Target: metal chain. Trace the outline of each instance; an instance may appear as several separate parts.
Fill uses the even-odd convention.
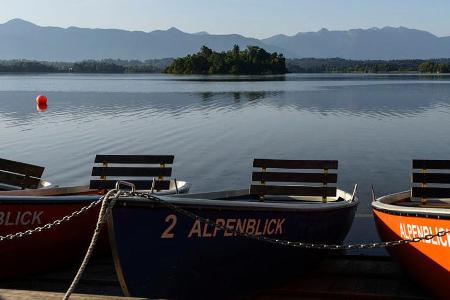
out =
[[[450,230],[439,231],[437,234],[428,234],[424,236],[407,239],[383,242],[351,244],[344,245],[336,244],[325,244],[291,241],[263,236],[258,236],[239,231],[233,228],[229,228],[177,206],[161,199],[162,198],[146,193],[131,192],[133,193],[124,193],[124,195],[138,197],[143,197],[161,204],[177,212],[194,220],[199,220],[200,222],[225,232],[232,233],[237,236],[240,236],[259,241],[280,245],[298,248],[329,250],[341,250],[364,249],[391,247],[412,243],[416,243],[425,240],[430,240],[436,237],[442,237],[450,233]]]
[[[22,232],[18,232],[13,234],[9,234],[4,236],[0,236],[0,242],[7,240],[12,240],[23,237],[31,235],[35,233],[49,230],[57,226],[68,222],[74,218],[79,216],[85,213],[102,202],[105,197],[106,196],[102,196],[101,198],[80,209],[69,214],[59,219],[53,221],[42,226],[39,226]]]
[[[140,192],[131,192],[119,191],[114,198],[119,196],[130,197],[140,197],[148,199],[161,204],[177,212],[194,220],[198,220],[202,223],[220,230],[235,234],[235,235],[269,243],[299,248],[313,249],[334,250],[368,249],[377,248],[392,247],[404,244],[415,243],[425,240],[430,240],[436,237],[442,237],[450,233],[450,230],[440,231],[434,234],[428,234],[424,236],[407,239],[383,242],[351,244],[344,245],[336,244],[323,244],[291,241],[263,236],[258,236],[227,227],[193,213],[189,211],[163,200],[153,194]],[[0,236],[0,242],[7,240],[11,240],[31,235],[35,233],[45,231],[69,221],[72,219],[81,215],[103,202],[105,196],[102,196],[101,198],[82,208],[54,221],[38,227],[21,232]]]

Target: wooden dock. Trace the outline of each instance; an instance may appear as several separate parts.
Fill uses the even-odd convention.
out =
[[[420,300],[432,298],[407,276],[398,264],[389,257],[385,256],[339,255],[329,257],[307,275],[300,278],[294,278],[280,285],[267,287],[250,294],[243,295],[237,298],[248,300],[259,299],[259,300],[278,299],[286,300],[301,299],[408,299]],[[0,282],[0,300],[33,299],[61,299],[76,272],[77,266],[73,266],[73,268],[31,277]],[[72,298],[77,300],[110,299],[143,299],[123,297],[114,270],[111,258],[93,259],[89,265]]]
[[[22,290],[4,289],[0,289],[0,300],[23,300],[27,299],[44,300],[58,300],[63,299],[64,293],[49,292],[35,291]],[[146,299],[144,298],[136,298],[117,296],[102,295],[82,294],[72,294],[70,299],[75,300],[131,300]]]

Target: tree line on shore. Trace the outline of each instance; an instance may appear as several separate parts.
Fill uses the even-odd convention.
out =
[[[155,59],[143,61],[135,60],[106,59],[102,60],[86,60],[79,62],[49,62],[41,61],[19,60],[0,60],[0,73],[160,73],[174,60],[171,58],[164,59]]]
[[[431,73],[450,73],[450,59],[439,59],[425,60],[415,59],[393,60],[351,60],[339,58],[328,58],[324,59],[312,58],[303,58],[301,59],[289,59],[287,62],[287,67],[289,72],[296,73],[383,73],[406,72]]]
[[[0,60],[0,73],[164,73],[162,72],[181,74],[282,74],[287,72],[294,73],[384,73],[405,72],[432,73],[436,74],[445,73],[450,73],[450,58],[423,60],[416,59],[394,60],[351,60],[339,58],[329,58],[323,59],[315,58],[285,59],[282,54],[270,53],[261,48],[252,46],[242,51],[236,45],[232,50],[225,52],[216,52],[204,46],[199,52],[182,58],[153,59],[144,61],[112,59],[96,60],[87,60],[79,62],[53,62],[22,60]]]

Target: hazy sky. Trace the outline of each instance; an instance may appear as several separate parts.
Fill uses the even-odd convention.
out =
[[[301,31],[317,31],[323,27],[334,30],[391,26],[402,26],[425,30],[440,36],[450,36],[450,0],[267,0],[100,0],[0,0],[0,24],[17,17],[40,25],[65,27],[72,26],[95,28],[115,28],[148,31],[159,29],[166,29],[173,26],[187,32],[207,31],[214,34],[231,33],[238,33],[248,36],[262,38],[281,33],[291,35]]]

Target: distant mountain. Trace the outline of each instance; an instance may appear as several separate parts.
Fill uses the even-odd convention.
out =
[[[230,50],[234,44],[238,44],[241,48],[251,45],[259,46],[271,52],[280,52],[290,58],[314,57],[318,58],[337,57],[352,59],[404,59],[417,58],[424,59],[433,58],[450,57],[450,37],[438,37],[428,32],[401,27],[397,28],[390,27],[365,29],[354,29],[346,31],[331,31],[324,29],[317,32],[299,33],[293,36],[277,35],[261,40],[245,37],[238,34],[216,35],[210,34],[204,31],[192,34],[183,32],[173,27],[167,30],[158,30],[150,32],[109,29],[92,29],[73,27],[66,28],[38,26],[18,18],[0,25],[0,59],[23,59],[53,61],[78,61],[86,59],[99,59],[108,58],[129,60],[133,59],[144,60],[155,58],[178,57],[197,52],[203,44],[217,51]]]
[[[158,30],[150,32],[117,30],[113,29],[90,29],[74,27],[65,28],[49,27],[42,27],[20,19],[15,19],[0,25],[0,59],[13,59],[18,58],[51,61],[77,61],[85,59],[100,59],[104,58],[145,60],[155,58],[177,57],[196,52],[204,45],[217,51],[230,50],[235,43],[242,47],[249,45],[259,46],[271,52],[289,52],[276,46],[266,45],[259,40],[236,34],[224,35],[213,35],[203,32],[192,34],[183,32],[173,27],[167,30]]]
[[[296,58],[307,57],[324,58],[337,57],[351,59],[413,59],[446,58],[450,57],[450,37],[437,37],[429,32],[401,27],[396,28],[392,27],[383,27],[385,28],[355,29],[344,31],[330,31],[326,29],[322,29],[317,32],[313,32],[299,33],[293,36],[277,35],[262,40],[265,44],[273,45],[290,50]]]

